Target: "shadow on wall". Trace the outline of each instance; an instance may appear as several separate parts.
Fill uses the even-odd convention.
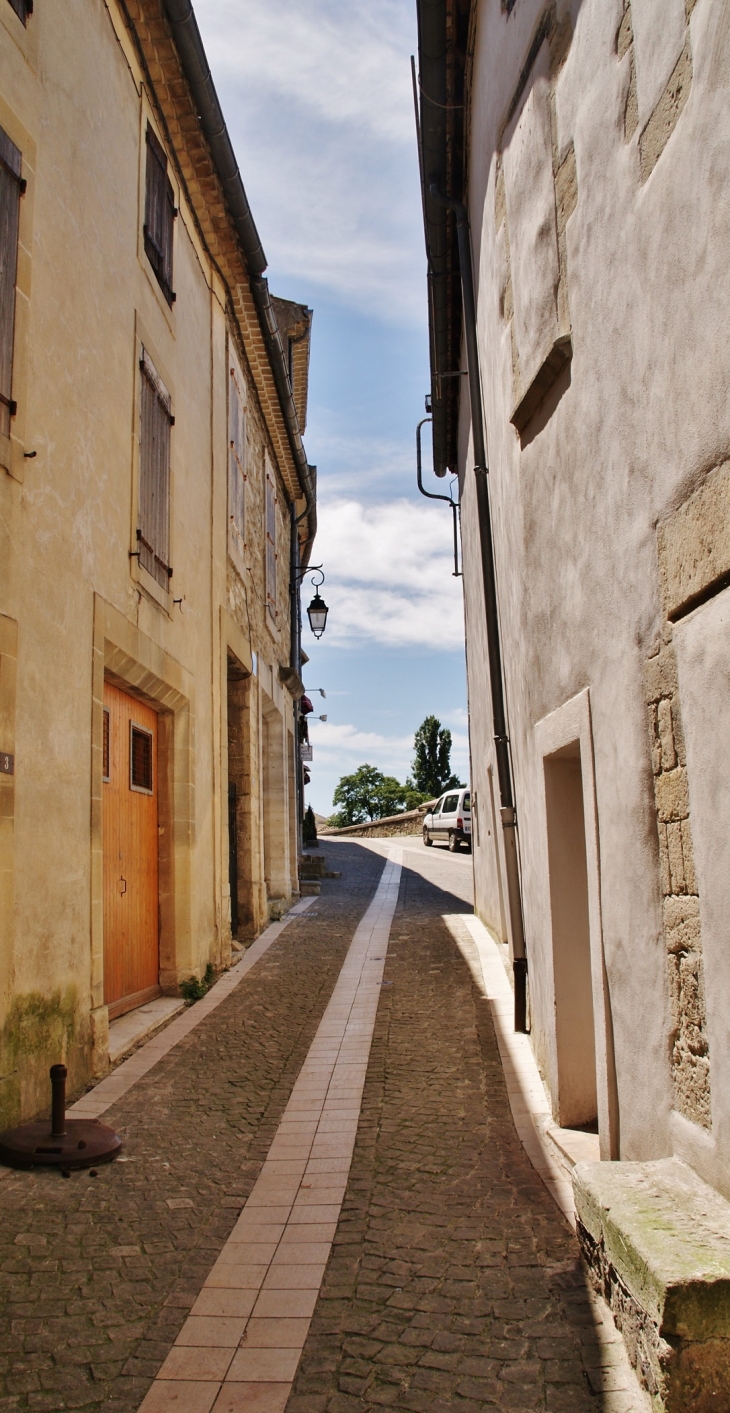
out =
[[[522,451],[529,446],[532,442],[545,428],[554,414],[560,402],[571,386],[571,373],[572,363],[568,362],[559,377],[550,389],[523,430],[520,435],[520,443]]]

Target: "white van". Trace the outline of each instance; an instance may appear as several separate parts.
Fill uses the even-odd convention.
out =
[[[463,842],[471,851],[471,823],[470,792],[469,788],[461,788],[446,792],[424,818],[423,825],[423,841],[426,846],[431,846],[435,840],[447,840],[450,852],[459,851]]]

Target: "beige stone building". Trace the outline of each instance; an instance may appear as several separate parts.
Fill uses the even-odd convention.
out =
[[[304,455],[310,310],[271,298],[263,274],[266,264],[187,0],[80,0],[74,5],[1,0],[0,22],[0,1125],[46,1104],[48,1064],[64,1059],[75,1091],[106,1067],[110,1019],[230,959],[231,928],[249,938],[289,905],[298,887],[299,762],[295,715],[301,688],[296,584],[315,532],[314,472]]]
[[[730,234],[727,156],[730,139],[730,8],[714,0],[418,0],[420,142],[429,269],[434,464],[437,474],[459,471],[461,490],[477,909],[515,957],[518,1000],[526,957],[529,1031],[559,1125],[597,1129],[602,1157],[630,1163],[678,1158],[710,1185],[730,1197],[730,419]]]

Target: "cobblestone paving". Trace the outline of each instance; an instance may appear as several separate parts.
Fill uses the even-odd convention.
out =
[[[393,925],[355,1152],[339,1226],[287,1413],[354,1413],[382,1408],[470,1412],[495,1407],[520,1413],[595,1413],[634,1407],[625,1393],[597,1393],[611,1379],[599,1370],[611,1357],[599,1348],[575,1239],[522,1149],[511,1119],[488,1003],[474,990],[468,969],[439,916],[467,909],[443,889],[447,864],[434,852],[428,864],[406,851],[399,903]],[[414,868],[428,872],[443,885],[439,888]],[[453,875],[465,889],[461,865]]]
[[[353,932],[374,891],[382,870],[382,859],[353,845],[337,848],[342,881],[324,885],[321,899],[288,929],[227,1000],[103,1117],[124,1136],[124,1157],[92,1178],[83,1172],[65,1180],[55,1172],[11,1173],[0,1180],[0,1409],[134,1413],[169,1350],[254,1183],[338,975]]]

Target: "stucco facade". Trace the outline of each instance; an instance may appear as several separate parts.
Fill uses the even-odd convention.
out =
[[[228,963],[231,943],[231,877],[237,874],[234,914],[242,936],[252,936],[290,903],[297,885],[297,805],[294,701],[301,690],[290,618],[290,565],[299,553],[291,532],[306,556],[313,520],[295,454],[306,408],[306,386],[298,387],[299,426],[287,413],[252,290],[266,282],[249,269],[214,158],[208,148],[164,6],[156,0],[79,0],[69,5],[37,4],[25,24],[5,0],[0,9],[0,127],[22,158],[12,382],[13,411],[0,444],[0,748],[9,762],[0,783],[0,1124],[29,1115],[46,1103],[48,1063],[64,1060],[76,1090],[107,1064],[109,1008],[105,1001],[104,933],[105,681],[153,708],[157,715],[159,872],[159,986],[173,993],[182,979]],[[158,378],[169,417],[169,558],[156,575],[146,568],[140,516],[142,394],[145,376]],[[146,245],[146,165],[155,139],[169,180],[174,299],[158,278]],[[237,502],[232,506],[232,390],[240,403]],[[229,866],[229,823],[237,835],[236,870]]]
[[[532,1041],[559,1123],[598,1122],[602,1157],[644,1160],[675,1154],[730,1196],[730,955],[727,944],[730,796],[724,778],[730,740],[730,590],[730,337],[730,244],[725,156],[730,135],[728,8],[711,0],[484,1],[444,6],[448,16],[440,69],[421,6],[421,115],[428,124],[428,78],[443,73],[443,89],[429,95],[445,107],[441,187],[468,207],[504,674],[517,818]],[[472,780],[477,806],[474,852],[477,911],[503,939],[509,937],[486,640],[481,538],[467,380],[433,379],[436,470],[458,469],[461,486]],[[441,319],[443,350],[457,361],[435,373],[466,367],[457,291]]]

